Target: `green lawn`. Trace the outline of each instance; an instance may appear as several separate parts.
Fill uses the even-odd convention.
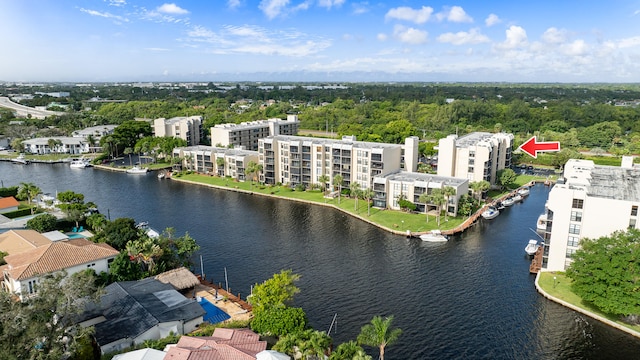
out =
[[[555,297],[588,311],[596,314],[616,323],[624,326],[637,332],[640,332],[640,325],[630,325],[618,320],[618,317],[613,315],[603,313],[593,306],[584,302],[581,297],[574,293],[571,289],[571,279],[565,276],[564,272],[541,272],[538,283],[541,288],[550,295]]]
[[[436,216],[431,214],[427,223],[427,217],[424,213],[418,214],[399,211],[370,208],[368,213],[366,200],[358,200],[356,209],[356,200],[342,196],[338,204],[338,199],[325,199],[321,190],[296,191],[284,186],[268,186],[246,182],[237,182],[231,179],[192,173],[183,175],[174,175],[175,178],[223,187],[233,188],[257,193],[275,195],[281,197],[314,202],[320,204],[331,204],[347,212],[384,227],[396,231],[405,232],[409,230],[413,232],[423,232],[438,228],[442,230],[451,229],[461,224],[466,218],[461,216],[455,217],[448,217],[446,222],[443,215],[440,219],[440,227],[438,227]]]

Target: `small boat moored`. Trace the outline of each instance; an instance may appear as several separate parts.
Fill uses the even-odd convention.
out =
[[[88,159],[80,158],[75,158],[71,160],[70,164],[70,168],[83,168],[90,167],[91,165]]]
[[[147,173],[148,172],[148,168],[142,168],[136,165],[131,168],[126,170],[127,173],[130,174],[141,174],[143,175]]]
[[[444,242],[448,241],[448,240],[447,236],[442,234],[440,230],[433,230],[425,234],[423,234],[419,236],[422,241],[431,242]]]
[[[488,220],[493,219],[498,216],[500,212],[499,211],[498,209],[492,206],[489,206],[486,210],[481,213],[481,215],[483,218]]]
[[[538,218],[536,225],[536,229],[539,231],[545,231],[546,229],[547,218],[547,214],[546,213],[542,213]]]
[[[501,202],[504,207],[508,207],[514,204],[515,202],[513,198],[507,198],[503,200]]]
[[[24,155],[25,154],[20,154],[17,158],[13,159],[11,159],[12,162],[16,164],[20,164],[25,165],[29,164],[29,160],[26,159]]]
[[[530,194],[530,190],[529,188],[525,186],[517,190],[517,194],[523,197],[528,196]]]
[[[519,202],[520,202],[524,199],[523,198],[520,194],[517,193],[517,194],[512,197],[512,198],[514,202],[514,203]]]
[[[535,239],[530,239],[526,247],[525,246],[525,251],[528,255],[533,256],[536,252],[540,246],[538,243],[539,242]]]

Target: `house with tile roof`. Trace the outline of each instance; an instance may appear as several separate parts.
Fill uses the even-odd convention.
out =
[[[19,203],[13,196],[9,197],[0,198],[0,214],[18,210],[19,204]]]
[[[216,328],[212,336],[206,337],[199,337],[183,336],[176,345],[169,348],[164,360],[187,360],[191,359],[206,360],[255,360],[257,354],[265,350],[268,343],[259,340],[259,335],[248,329],[236,329]]]
[[[141,344],[146,340],[156,340],[172,334],[184,334],[194,331],[204,320],[205,311],[195,299],[188,298],[181,294],[170,284],[164,283],[152,277],[137,281],[127,281],[113,283],[105,287],[99,303],[87,304],[85,311],[78,318],[77,322],[83,327],[94,326],[95,332],[95,338],[103,354],[122,350],[132,346]]]
[[[37,248],[38,247],[50,244],[51,240],[34,230],[10,230],[0,234],[0,251],[4,252],[10,255]]]
[[[5,291],[15,294],[22,300],[29,296],[36,294],[38,281],[44,275],[65,270],[68,275],[88,269],[92,269],[97,273],[108,272],[110,264],[120,252],[106,244],[97,244],[85,239],[77,239],[53,242],[47,239],[50,243],[5,256],[6,265],[0,266],[0,270],[3,274],[2,287]]]

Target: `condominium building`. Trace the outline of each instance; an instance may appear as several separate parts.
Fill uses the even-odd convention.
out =
[[[581,239],[587,238],[594,239],[604,236],[608,236],[615,231],[631,228],[640,228],[638,218],[638,207],[640,203],[640,167],[634,166],[632,157],[624,157],[620,167],[594,165],[591,160],[569,160],[564,167],[563,181],[559,181],[550,191],[546,205],[546,229],[544,233],[545,245],[543,255],[543,268],[550,271],[563,271],[572,262],[571,257],[580,246]]]
[[[458,211],[458,201],[462,195],[467,194],[469,189],[469,181],[466,179],[450,177],[446,177],[430,174],[399,171],[387,175],[377,176],[373,179],[373,188],[374,192],[373,207],[388,208],[396,210],[400,209],[398,202],[401,197],[412,202],[416,205],[416,211],[423,212],[428,212],[436,209],[435,205],[421,201],[420,196],[425,193],[431,194],[434,189],[443,189],[446,187],[451,187],[455,189],[455,194],[449,197],[446,205],[443,209],[449,214],[456,215]]]
[[[79,154],[88,153],[90,149],[90,144],[86,139],[77,137],[57,137],[35,138],[22,141],[25,151],[32,154],[50,154],[54,153],[65,154]]]
[[[313,138],[294,136],[273,136],[258,140],[258,148],[260,163],[263,167],[261,181],[267,184],[274,184],[278,183],[294,185],[303,184],[308,187],[314,184],[321,184],[321,177],[327,176],[329,185],[338,174],[344,179],[342,183],[346,188],[353,182],[359,183],[361,189],[370,188],[374,177],[384,175],[407,168],[413,172],[417,166],[418,146],[418,139],[414,137],[407,138],[404,145],[355,141],[355,136],[345,136],[340,140]]]
[[[457,177],[467,179],[472,182],[487,180],[493,186],[497,179],[497,171],[510,167],[513,143],[513,134],[503,133],[495,133],[475,132],[464,136],[450,135],[439,140],[438,149],[438,161],[437,174],[441,176]]]
[[[202,116],[191,116],[189,117],[176,117],[168,119],[162,118],[155,119],[153,124],[154,134],[157,137],[174,137],[186,140],[188,145],[192,146],[200,144],[202,129]]]
[[[286,120],[278,119],[259,120],[237,124],[230,123],[214,125],[211,129],[211,144],[220,147],[242,147],[248,150],[258,150],[258,140],[269,136],[288,135],[297,135],[298,131],[299,123],[297,115],[288,115]]]
[[[173,149],[173,156],[178,157],[182,159],[181,167],[187,169],[207,174],[211,174],[224,177],[229,177],[241,181],[246,180],[245,170],[249,162],[253,161],[258,164],[258,152],[241,149],[233,149],[199,145],[200,146],[182,147]],[[259,174],[255,174],[257,179]]]

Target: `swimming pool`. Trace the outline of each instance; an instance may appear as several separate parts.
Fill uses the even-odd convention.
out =
[[[205,298],[200,298],[198,302],[203,308],[207,312],[204,316],[204,321],[214,324],[230,319],[229,315],[211,303]]]
[[[75,233],[71,233],[73,234],[67,234],[67,235],[69,239],[74,239],[85,238],[87,237],[81,234]]]

